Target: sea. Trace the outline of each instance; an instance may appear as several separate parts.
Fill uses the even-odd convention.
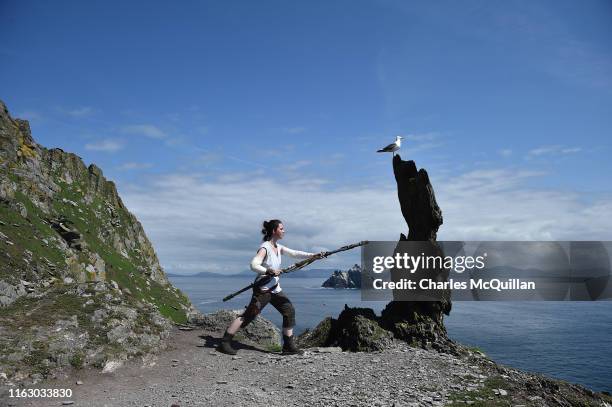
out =
[[[595,391],[612,391],[612,301],[582,302],[560,302],[546,301],[534,302],[454,301],[449,316],[445,316],[445,324],[450,338],[465,345],[477,347],[498,363],[527,371],[541,373],[556,378],[583,385]],[[337,317],[346,305],[371,308],[379,314],[387,302],[361,301],[361,290],[321,288],[323,279],[310,277],[281,279],[281,286],[296,308],[296,335],[314,327],[327,316]],[[251,294],[250,290],[224,303],[222,298],[251,283],[250,278],[222,277],[182,277],[170,276],[172,283],[186,294],[201,312],[208,313],[223,309],[242,309],[248,304]],[[269,304],[262,312],[262,316],[273,321],[280,329],[283,317]]]

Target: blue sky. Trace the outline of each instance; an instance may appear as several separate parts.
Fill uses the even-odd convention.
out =
[[[609,181],[612,126],[612,4],[606,1],[428,2],[379,1],[251,2],[55,2],[6,0],[0,3],[0,96],[15,117],[29,118],[36,141],[47,147],[59,147],[101,167],[107,177],[115,181],[128,208],[138,216],[157,249],[162,265],[172,272],[241,271],[259,242],[259,223],[265,218],[280,217],[287,225],[286,245],[300,249],[318,250],[361,239],[394,240],[406,228],[399,212],[389,157],[373,152],[400,134],[406,137],[401,153],[429,171],[445,220],[439,236],[446,239],[611,239],[612,192]],[[340,256],[326,265],[343,266],[354,259]]]

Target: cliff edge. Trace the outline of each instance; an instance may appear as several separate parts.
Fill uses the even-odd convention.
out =
[[[113,182],[106,179],[101,169],[93,164],[86,166],[81,158],[58,148],[48,149],[36,143],[33,139],[28,121],[12,118],[5,104],[0,102],[0,350],[0,381],[39,380],[50,375],[54,370],[70,365],[77,368],[89,365],[103,367],[107,362],[149,352],[158,348],[168,333],[172,323],[183,323],[193,309],[187,297],[169,283],[159,262],[156,254],[139,221],[125,207]]]

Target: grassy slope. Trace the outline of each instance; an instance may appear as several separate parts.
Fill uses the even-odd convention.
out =
[[[75,181],[71,185],[56,178],[61,190],[54,198],[53,208],[56,215],[66,217],[82,235],[90,250],[97,253],[106,262],[106,278],[117,282],[121,288],[128,288],[135,298],[155,304],[163,315],[178,323],[186,322],[186,316],[181,305],[189,305],[189,299],[172,285],[164,286],[145,277],[136,269],[140,266],[145,266],[142,255],[134,251],[129,254],[129,259],[119,254],[110,242],[99,240],[99,233],[106,225],[110,225],[111,219],[100,196],[96,196],[91,206],[81,202],[87,187],[83,182]],[[3,242],[3,250],[0,256],[0,277],[12,282],[22,277],[21,273],[15,277],[15,270],[21,270],[26,280],[31,272],[31,266],[24,262],[24,249],[33,253],[31,264],[38,262],[51,263],[62,269],[66,266],[63,253],[51,240],[52,236],[62,239],[45,220],[45,216],[24,194],[17,192],[14,199],[24,204],[28,211],[28,219],[24,219],[19,213],[4,204],[0,204],[0,219],[5,223],[0,225],[0,230],[15,245],[9,245]],[[120,226],[110,226],[123,236],[126,232],[126,226],[132,221],[127,213],[115,207],[115,211],[120,221]],[[79,262],[87,264],[89,261],[79,252]],[[7,174],[14,181],[19,182],[18,178],[13,174]],[[78,203],[76,207],[62,199],[69,200]],[[45,244],[42,239],[47,239],[51,244]]]

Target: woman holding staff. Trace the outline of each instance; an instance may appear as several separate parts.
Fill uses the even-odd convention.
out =
[[[232,321],[226,330],[218,351],[235,356],[237,352],[231,345],[231,340],[239,329],[248,325],[262,310],[269,302],[283,315],[283,346],[282,351],[283,355],[294,354],[303,354],[302,350],[298,349],[294,342],[293,331],[295,324],[295,310],[289,298],[285,295],[280,286],[281,256],[285,254],[295,258],[308,258],[314,256],[326,257],[324,253],[316,254],[289,249],[277,242],[283,238],[285,233],[284,226],[280,220],[275,219],[263,222],[263,241],[251,262],[250,266],[251,270],[258,274],[256,278],[251,300],[243,314]]]

